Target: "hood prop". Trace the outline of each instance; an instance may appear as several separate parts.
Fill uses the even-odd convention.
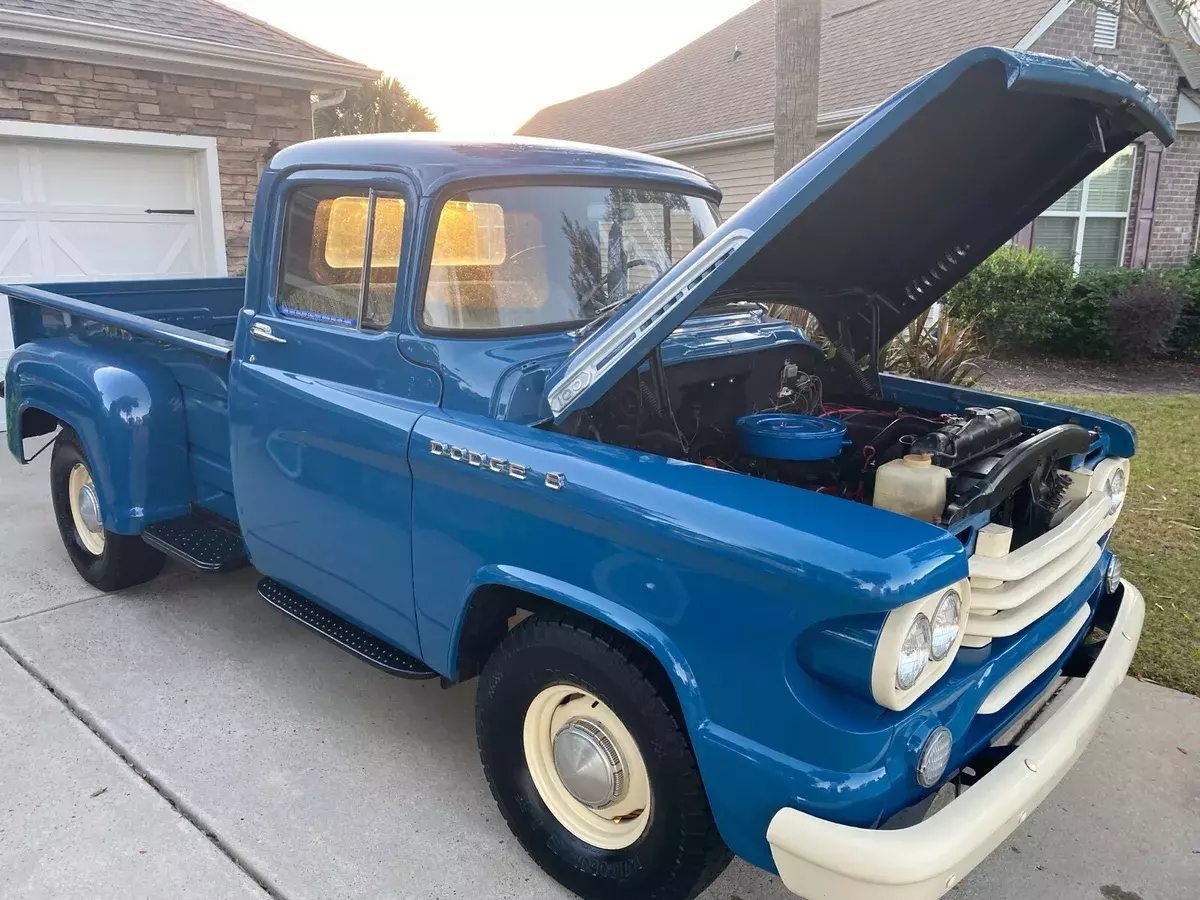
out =
[[[879,302],[885,300],[877,295],[867,295],[865,306],[855,311],[855,315],[869,318],[870,334],[869,346],[864,349],[854,345],[849,316],[840,316],[836,321],[836,337],[830,336],[830,342],[834,349],[836,357],[846,365],[849,373],[866,397],[879,400],[882,396],[880,376],[881,335]],[[867,360],[865,372],[859,361],[865,356]]]

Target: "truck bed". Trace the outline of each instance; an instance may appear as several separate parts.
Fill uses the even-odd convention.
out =
[[[15,348],[27,343],[69,339],[72,343],[104,349],[106,353],[152,361],[168,370],[178,385],[186,416],[192,502],[230,519],[235,519],[229,463],[229,435],[227,398],[228,372],[237,317],[244,301],[244,278],[209,278],[0,286],[0,291],[8,295]]]
[[[53,310],[78,316],[97,323],[119,327],[132,334],[201,350],[208,348],[226,355],[231,351],[237,314],[244,301],[244,278],[209,278],[130,281],[61,283],[0,286],[0,292],[9,295],[15,346],[47,335],[47,328],[54,329],[40,310]]]

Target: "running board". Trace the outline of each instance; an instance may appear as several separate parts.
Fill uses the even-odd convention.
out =
[[[208,572],[225,572],[245,566],[248,562],[241,534],[232,526],[226,526],[210,519],[193,514],[147,525],[142,533],[142,538],[150,546],[194,568]]]
[[[259,582],[257,590],[262,598],[288,615],[354,655],[392,675],[409,679],[431,679],[439,676],[436,672],[424,665],[421,661],[335,614],[271,578],[265,577]]]

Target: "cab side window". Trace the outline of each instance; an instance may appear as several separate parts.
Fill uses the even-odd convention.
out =
[[[276,305],[281,316],[365,331],[383,331],[390,326],[394,310],[398,270],[402,252],[405,205],[403,198],[371,190],[330,187],[304,187],[293,192],[288,199],[285,215],[280,277]]]

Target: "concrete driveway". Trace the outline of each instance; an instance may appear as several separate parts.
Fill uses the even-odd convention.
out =
[[[0,806],[0,899],[266,898],[304,900],[403,898],[560,898],[568,896],[528,860],[497,813],[479,768],[473,726],[474,683],[443,691],[437,683],[396,680],[348,656],[256,598],[252,570],[229,576],[197,576],[173,568],[152,584],[117,594],[100,596],[76,575],[60,545],[48,502],[46,454],[31,466],[19,468],[5,452],[0,459]],[[1200,895],[1200,699],[1131,680],[1119,691],[1115,708],[1077,767],[1021,829],[954,892],[956,898],[1043,900],[1193,900]],[[765,900],[790,896],[775,877],[736,861],[704,896],[724,900]]]

